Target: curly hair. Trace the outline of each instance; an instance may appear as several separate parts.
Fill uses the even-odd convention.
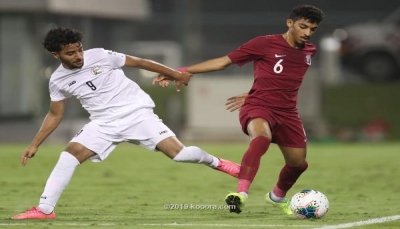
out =
[[[59,27],[52,29],[49,31],[44,39],[43,45],[45,49],[46,49],[50,52],[58,52],[66,45],[76,43],[82,43],[83,39],[83,36],[81,32],[74,29],[66,28],[62,27]]]
[[[308,20],[312,23],[316,23],[318,24],[323,20],[324,16],[324,14],[322,10],[314,6],[310,5],[298,5],[293,8],[289,18],[293,20],[294,21],[296,21],[304,18],[304,19]]]

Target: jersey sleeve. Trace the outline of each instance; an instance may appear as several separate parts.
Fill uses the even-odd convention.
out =
[[[263,44],[265,40],[265,38],[261,36],[252,39],[245,43],[235,50],[229,53],[228,56],[232,61],[233,62],[240,66],[241,66],[249,62],[256,60],[260,58],[264,55],[264,49]]]
[[[108,58],[110,62],[112,67],[119,68],[123,67],[125,64],[126,59],[126,55],[122,53],[115,52],[110,50],[105,50],[107,54],[107,58]]]
[[[51,81],[49,83],[49,87],[50,97],[51,101],[55,101],[54,102],[63,100],[71,97],[72,95],[66,92],[61,90],[58,86]]]

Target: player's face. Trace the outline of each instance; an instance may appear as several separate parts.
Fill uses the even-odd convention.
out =
[[[70,69],[80,68],[83,66],[84,62],[83,52],[83,48],[82,44],[78,42],[79,43],[70,44],[63,46],[60,52],[56,53],[52,53],[54,57],[60,60],[62,64],[65,68]]]
[[[290,41],[292,41],[294,46],[297,47],[303,47],[306,42],[308,42],[312,35],[317,31],[318,25],[317,23],[312,23],[308,20],[303,18],[294,22],[290,19],[288,19],[287,24],[289,28],[290,37]]]

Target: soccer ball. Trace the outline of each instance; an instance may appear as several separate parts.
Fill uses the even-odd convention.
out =
[[[315,190],[302,190],[294,195],[291,200],[290,205],[291,210],[297,218],[306,219],[317,219],[321,218],[328,212],[329,206],[329,202],[327,198],[324,194],[319,191]]]

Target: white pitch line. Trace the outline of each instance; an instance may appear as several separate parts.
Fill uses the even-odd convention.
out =
[[[93,226],[91,225],[100,226],[114,226],[117,224],[111,223],[103,223],[99,224],[93,223],[51,223],[48,225],[63,226]],[[31,223],[32,224],[26,223],[0,223],[0,226],[35,226],[39,224],[35,224]]]
[[[198,226],[209,227],[254,227],[275,228],[280,227],[284,228],[295,227],[304,227],[309,228],[316,225],[286,225],[282,224],[278,225],[266,224],[189,224],[170,223],[168,224],[139,224],[145,226],[195,226],[200,227]],[[336,229],[349,228],[366,225],[382,223],[393,221],[400,220],[400,215],[395,215],[393,216],[370,219],[368,220],[342,224],[328,226],[328,225],[323,226],[314,228],[312,229]],[[114,226],[118,224],[113,223],[104,223],[98,224],[94,223],[51,223],[51,225],[60,226],[89,226],[93,225],[100,226]],[[0,223],[0,226],[29,226],[36,225],[38,224],[20,223]]]
[[[186,227],[184,226],[210,227],[261,227],[265,228],[269,227],[272,228],[281,227],[285,228],[292,227],[305,227],[309,228],[315,225],[288,225],[280,224],[282,225],[264,224],[201,224],[181,223],[183,224],[177,223],[170,223],[168,224],[142,224],[140,225],[147,226],[181,226]]]
[[[336,225],[319,227],[313,229],[333,229],[350,228],[354,227],[359,226],[374,224],[382,223],[387,222],[398,220],[400,219],[400,215],[396,215],[392,216],[379,218],[376,218],[363,221],[359,221],[350,223],[340,224]]]

